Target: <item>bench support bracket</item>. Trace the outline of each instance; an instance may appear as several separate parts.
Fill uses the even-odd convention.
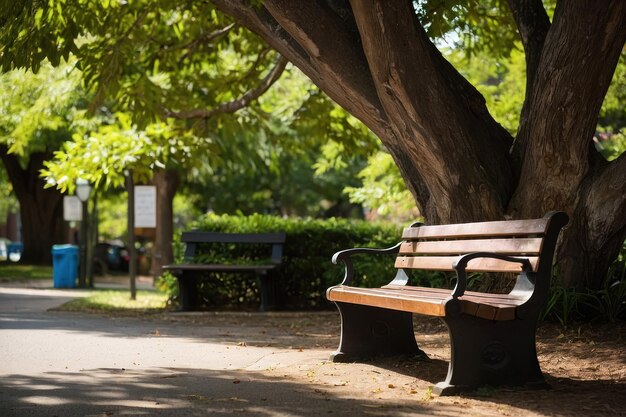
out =
[[[414,334],[411,313],[349,303],[335,302],[339,310],[341,318],[341,335],[339,348],[331,356],[332,362],[350,362],[370,359],[377,356],[396,355],[427,356],[417,345]]]
[[[507,321],[492,321],[461,314],[460,315],[442,318],[449,328],[451,347],[451,357],[448,373],[445,381],[440,382],[434,386],[433,393],[441,395],[455,395],[461,392],[470,391],[482,386],[524,386],[528,388],[546,388],[547,384],[539,367],[535,344],[535,337],[537,317]]]

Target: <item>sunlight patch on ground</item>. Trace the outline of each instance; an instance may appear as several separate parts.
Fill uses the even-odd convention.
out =
[[[22,399],[22,400],[27,403],[31,404],[48,406],[53,405],[59,405],[68,404],[72,402],[70,399],[53,396],[29,396]]]

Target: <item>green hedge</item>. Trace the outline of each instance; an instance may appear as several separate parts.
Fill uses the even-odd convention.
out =
[[[220,232],[243,233],[260,233],[285,232],[287,236],[281,266],[272,273],[272,278],[276,284],[276,299],[278,308],[289,309],[304,309],[327,308],[332,305],[324,298],[327,287],[340,283],[343,277],[343,265],[334,265],[331,261],[332,254],[340,250],[355,247],[370,247],[383,248],[395,245],[400,239],[402,227],[356,220],[336,219],[291,219],[266,215],[238,216],[209,214],[193,223],[190,229]],[[244,274],[223,274],[202,282],[200,294],[205,307],[257,308],[259,301],[258,288],[251,283],[251,276]],[[363,286],[379,286],[388,283],[395,274],[393,266],[394,258],[390,256],[361,256],[355,264],[356,284]],[[244,256],[231,246],[223,246],[206,250],[202,262],[210,262],[207,253],[218,259]],[[180,260],[183,247],[178,247],[177,256]],[[170,286],[176,282],[169,280]]]

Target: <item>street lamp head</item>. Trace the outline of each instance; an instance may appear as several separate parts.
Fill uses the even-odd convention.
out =
[[[80,201],[84,202],[88,200],[90,193],[92,188],[88,181],[83,179],[77,179],[76,182],[76,195],[79,199]]]

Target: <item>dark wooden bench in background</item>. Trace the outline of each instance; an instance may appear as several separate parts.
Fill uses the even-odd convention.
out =
[[[223,233],[200,231],[189,231],[182,234],[182,242],[186,244],[184,256],[184,263],[167,265],[162,268],[177,277],[179,287],[180,307],[183,312],[198,309],[198,285],[201,279],[210,279],[210,274],[221,273],[252,273],[258,278],[261,301],[260,306],[260,311],[267,311],[274,308],[274,287],[267,272],[279,266],[282,260],[283,247],[286,237],[285,233]],[[266,245],[268,249],[266,258],[255,257],[257,261],[265,262],[261,265],[252,262],[240,263],[201,263],[201,245],[206,244],[216,244],[251,245]],[[233,262],[240,262],[233,258]]]
[[[547,303],[554,251],[560,230],[568,223],[568,216],[562,212],[550,212],[542,219],[487,222],[430,226],[415,224],[404,230],[401,242],[389,249],[354,248],[338,252],[333,257],[333,263],[342,262],[346,265],[343,283],[328,289],[327,298],[337,304],[342,320],[340,346],[330,359],[339,362],[348,362],[380,355],[408,354],[426,356],[417,346],[412,321],[412,313],[443,318],[450,332],[451,359],[446,380],[436,384],[432,392],[441,395],[450,395],[484,386],[546,386],[536,355],[535,335],[540,313]],[[350,286],[353,273],[352,257],[356,254],[397,254],[395,265],[398,273],[389,284],[379,288],[362,288]],[[507,295],[466,291],[468,272],[518,272],[514,288]],[[409,277],[411,269],[456,271],[456,285],[453,290],[412,286]]]

